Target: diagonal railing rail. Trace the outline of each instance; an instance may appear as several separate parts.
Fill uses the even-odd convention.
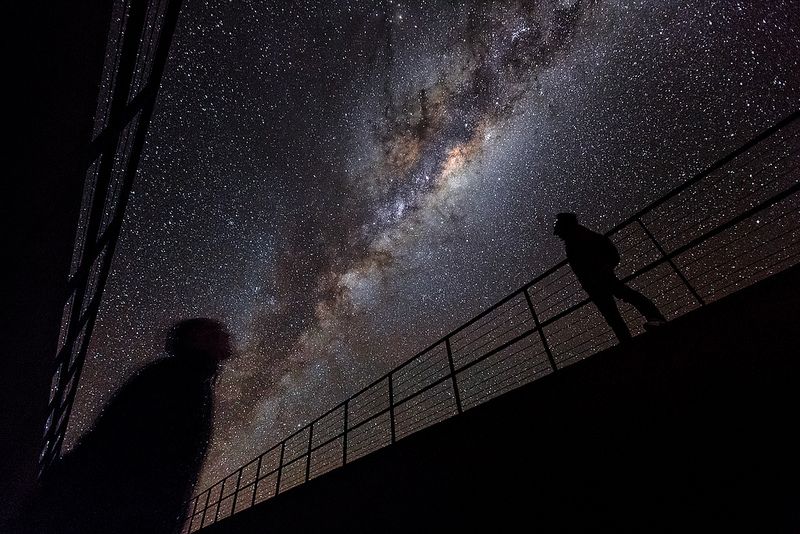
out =
[[[184,533],[196,531],[452,416],[601,351],[617,342],[612,332],[586,296],[566,261],[562,261],[409,359],[196,496],[187,505]],[[622,261],[617,270],[621,278],[650,296],[670,320],[794,265],[800,257],[800,110],[789,116],[606,232],[621,252]],[[623,306],[622,312],[635,335],[641,332],[631,308]]]

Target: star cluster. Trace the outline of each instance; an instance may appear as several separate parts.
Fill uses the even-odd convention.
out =
[[[185,3],[86,364],[68,437],[68,445],[84,431],[112,392],[135,371],[159,356],[166,327],[179,318],[202,315],[224,319],[236,337],[239,355],[227,364],[217,385],[216,430],[201,485],[217,479],[560,259],[560,244],[551,234],[554,213],[575,210],[588,226],[605,229],[796,108],[800,98],[800,5],[793,1],[636,0],[356,1],[241,2],[209,1]]]

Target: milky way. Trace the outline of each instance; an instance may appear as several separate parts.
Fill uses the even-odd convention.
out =
[[[448,235],[459,221],[459,210],[467,200],[474,165],[534,82],[537,75],[567,48],[569,37],[588,11],[580,4],[565,6],[545,1],[534,9],[515,4],[454,8],[449,24],[455,38],[426,53],[443,53],[443,59],[422,71],[394,80],[395,54],[409,55],[411,50],[396,50],[394,26],[405,14],[400,9],[380,17],[377,36],[384,44],[376,62],[384,67],[372,78],[384,79],[381,97],[382,114],[375,120],[365,120],[370,135],[361,151],[367,155],[367,163],[355,169],[345,185],[359,195],[354,199],[360,209],[348,210],[345,225],[317,229],[338,244],[325,250],[311,291],[313,308],[308,310],[309,323],[293,340],[287,354],[291,364],[280,376],[281,399],[310,381],[309,372],[336,373],[336,380],[319,385],[346,383],[341,371],[359,366],[358,357],[376,349],[361,340],[343,340],[351,329],[352,318],[366,309],[387,278],[395,277],[417,245],[421,234],[436,229]],[[327,362],[320,367],[319,359],[324,354]],[[343,245],[335,236],[345,237]],[[352,350],[354,341],[361,350]]]
[[[86,429],[108,396],[137,369],[160,355],[160,340],[170,323],[185,316],[208,315],[225,319],[236,336],[239,354],[224,370],[217,385],[216,429],[202,485],[222,476],[560,259],[560,245],[550,233],[554,212],[576,210],[591,227],[607,227],[796,108],[800,95],[800,8],[796,2],[574,0],[441,2],[189,2],[184,8],[92,342],[68,436],[68,445]]]

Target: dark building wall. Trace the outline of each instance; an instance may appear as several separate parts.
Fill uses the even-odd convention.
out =
[[[796,268],[681,318],[620,348],[612,349],[407,438],[390,447],[221,521],[203,532],[214,533],[381,532],[549,532],[598,531],[675,532],[800,532],[799,439],[796,431],[800,377],[800,328],[800,268]]]
[[[4,226],[2,300],[0,387],[0,489],[0,520],[5,516],[33,480],[46,405],[71,254],[81,199],[86,150],[90,139],[109,26],[111,2],[91,1],[13,2],[5,6],[3,15],[4,65],[3,81],[4,95],[2,194],[0,198]]]

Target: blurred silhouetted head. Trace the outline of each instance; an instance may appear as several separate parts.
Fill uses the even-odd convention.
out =
[[[554,234],[562,239],[568,238],[575,230],[578,226],[578,222],[577,215],[574,213],[565,212],[557,214],[553,232]]]
[[[233,352],[230,335],[226,327],[222,322],[208,318],[194,318],[180,321],[173,325],[166,340],[166,351],[178,357],[187,357],[200,358],[215,365],[231,356]]]

